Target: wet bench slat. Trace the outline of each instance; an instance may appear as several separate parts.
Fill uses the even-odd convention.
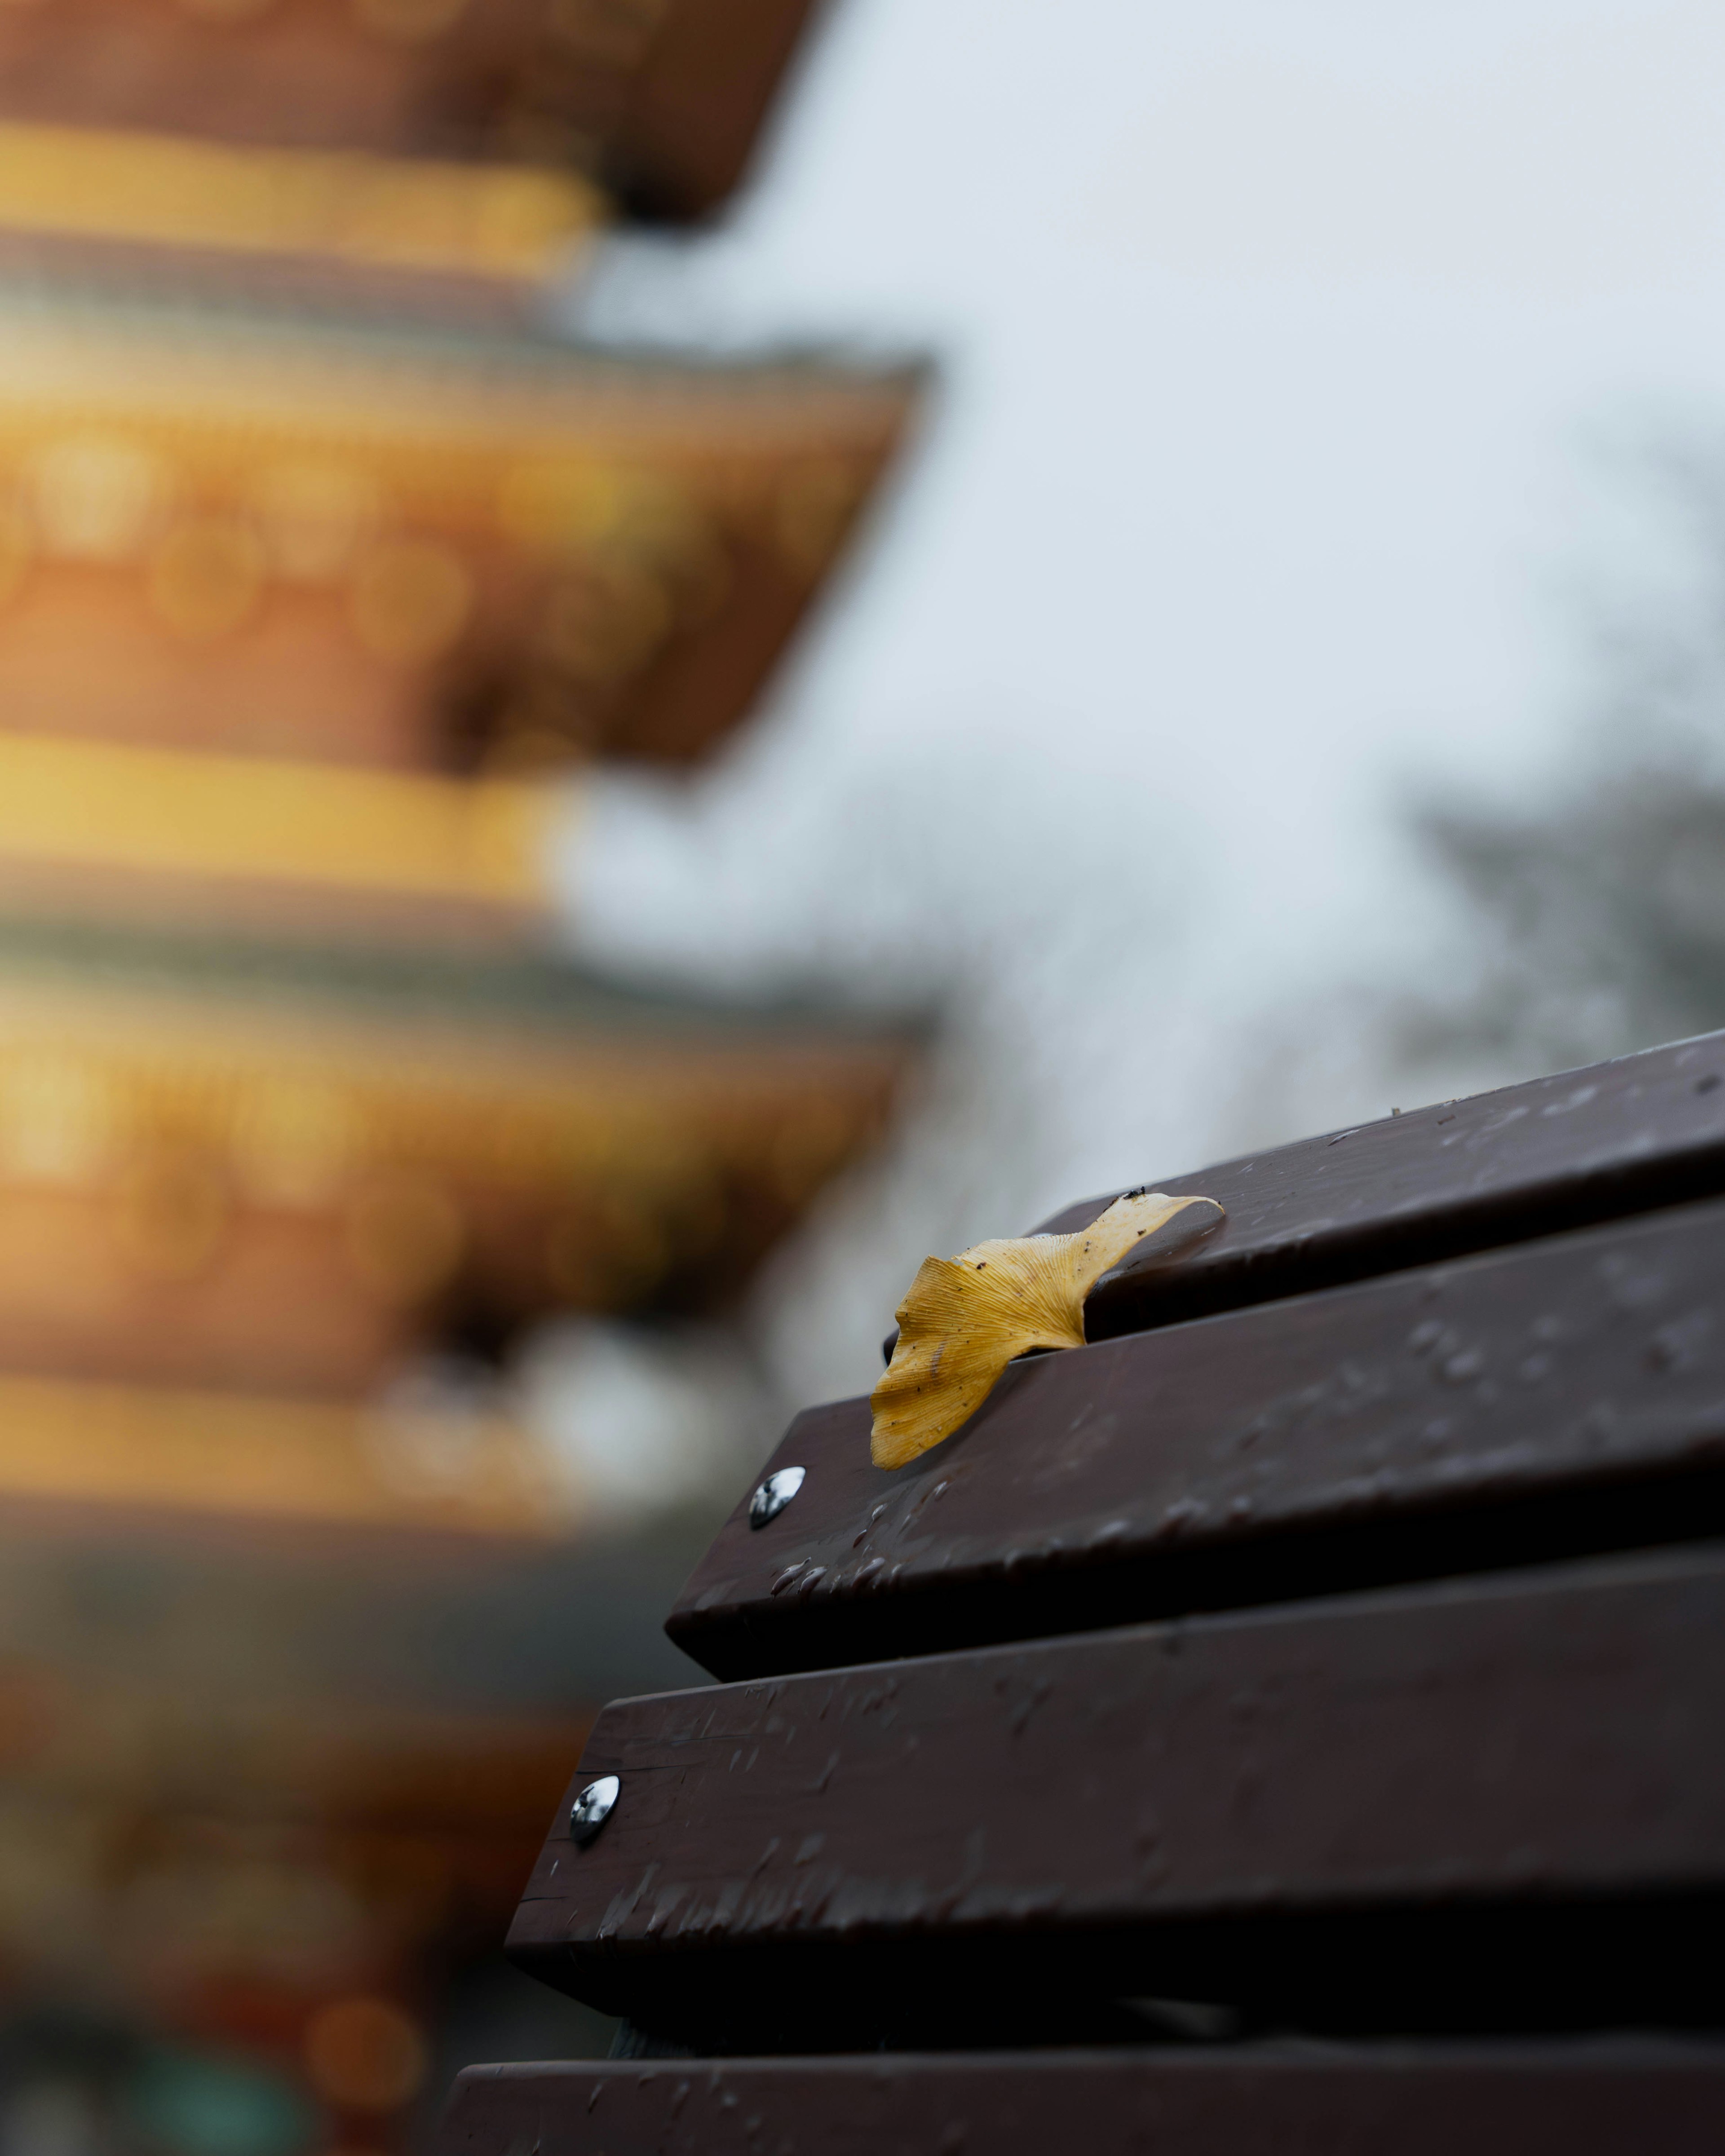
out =
[[[443,2156],[626,2156],[759,2149],[930,2156],[1065,2147],[1180,2156],[1329,2151],[1711,2150],[1725,2133],[1725,1033],[1224,1164],[1162,1185],[1221,1199],[1226,1223],[1196,1246],[1140,1252],[1091,1296],[1086,1347],[1016,1363],[966,1429],[896,1475],[870,1465],[865,1400],[801,1415],[768,1465],[806,1471],[793,1501],[757,1531],[745,1496],[691,1580],[666,1629],[724,1684],[608,1707],[537,1861],[508,1943],[521,1968],[635,2024],[639,2059],[472,2071],[457,2085]],[[616,1806],[577,1844],[568,1804],[590,1779],[617,1775]],[[1105,1198],[1045,1224],[1080,1226]]]
[[[443,2131],[442,2156],[567,2156],[601,2148],[609,2156],[1046,2156],[1071,2146],[1078,2123],[1087,2156],[1337,2156],[1525,2155],[1558,2148],[1573,2156],[1714,2156],[1725,2118],[1725,2046],[1620,2040],[1579,2045],[1404,2046],[1301,2053],[1269,2048],[1180,2056],[1095,2052],[603,2064],[558,2063],[470,2068],[458,2080]]]
[[[1719,2009],[1725,1977],[1701,1976],[1661,1926],[1672,1910],[1694,1944],[1718,1923],[1725,1855],[1725,1548],[1703,1548],[622,1702],[600,1716],[572,1788],[600,1774],[622,1778],[615,1811],[586,1849],[555,1823],[511,1933],[511,1953],[531,1973],[649,2025],[727,2011],[728,2002],[817,1999],[842,1963],[852,2000],[872,1989],[924,2029],[967,1987],[1087,1986],[1098,1994],[1259,2000],[1358,2018],[1450,1984],[1437,1933],[1405,1920],[1422,1910],[1447,1922],[1476,2001],[1497,1984],[1527,2007],[1528,1971],[1539,1969],[1547,2006],[1568,1984],[1653,2019],[1661,1968]],[[1594,1915],[1611,1903],[1630,1928],[1608,1939]],[[1348,1930],[1384,1914],[1395,1922],[1373,1944]],[[1533,1918],[1495,1940],[1505,1911]]]
[[[1158,1188],[1213,1196],[1227,1208],[1227,1221],[1199,1247],[1172,1260],[1129,1260],[1098,1284],[1086,1312],[1089,1336],[1095,1340],[1529,1239],[1725,1192],[1725,1034],[1714,1034],[1550,1078],[1421,1109],[1159,1182]],[[1060,1233],[1087,1224],[1116,1193],[1067,1207],[1041,1226]]]
[[[752,1531],[742,1502],[689,1581],[666,1626],[674,1640],[718,1676],[737,1678],[1130,1622],[1183,1609],[1235,1606],[1725,1530],[1725,1203],[1713,1203],[1014,1363],[965,1430],[896,1473],[869,1464],[867,1401],[844,1402],[799,1415],[768,1465],[806,1469],[798,1495],[767,1527]]]

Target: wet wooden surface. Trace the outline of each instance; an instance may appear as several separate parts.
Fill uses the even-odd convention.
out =
[[[690,1579],[666,1629],[715,1675],[739,1678],[1128,1622],[1189,1609],[1233,1606],[1725,1531],[1725,1203],[1714,1202],[1014,1363],[964,1430],[897,1472],[870,1465],[868,1401],[842,1402],[799,1415],[768,1465],[807,1470],[795,1500],[762,1530],[749,1528],[745,1496]]]
[[[783,2061],[531,2065],[470,2068],[457,2082],[442,2126],[439,2156],[1059,2156],[1080,2134],[1088,2156],[1712,2156],[1725,2133],[1725,2046],[1621,2040],[1589,2044],[1307,2049],[1266,2047],[1227,2053],[1086,2052]]]
[[[1692,1928],[1725,1881],[1725,1548],[1702,1548],[623,1702],[600,1716],[572,1789],[601,1773],[622,1778],[617,1809],[590,1847],[576,1849],[559,1815],[510,1934],[518,1962],[608,2010],[671,2022],[732,1994],[789,1999],[834,1980],[830,1949],[859,1982],[936,1996],[969,1983],[1087,1982],[1100,1990],[1194,1999],[1305,1999],[1316,1981],[1297,1924],[1275,1945],[1276,1923],[1369,1913],[1585,1905],[1686,1895]],[[1675,1961],[1676,1938],[1596,1936],[1569,1920],[1548,1980],[1654,1979],[1653,1958]],[[1350,1949],[1324,1978],[1389,2000],[1399,1981],[1436,1983],[1430,1940],[1405,1924],[1389,1940]],[[1510,1981],[1517,1944],[1481,1955],[1471,1983]],[[1593,2013],[1654,2007],[1635,1991]]]
[[[1087,1304],[1086,1325],[1093,1340],[1419,1264],[1725,1191],[1725,1034],[1715,1034],[1524,1085],[1427,1107],[1199,1171],[1164,1178],[1144,1163],[1153,1188],[1214,1197],[1227,1208],[1227,1223],[1190,1254],[1164,1262],[1129,1261],[1100,1282]],[[1086,1224],[1118,1193],[1076,1203],[1040,1225],[1061,1233]]]
[[[1725,1034],[1163,1182],[1226,1204],[1225,1227],[1171,1260],[1151,1253],[1101,1285],[1084,1349],[1018,1363],[964,1431],[896,1476],[870,1466],[865,1400],[802,1415],[768,1465],[807,1471],[793,1503],[757,1532],[742,1502],[691,1580],[667,1630],[728,1684],[616,1703],[602,1717],[529,1885],[509,1942],[521,1966],[635,2024],[654,2057],[598,2067],[486,2070],[464,2078],[449,2114],[444,2156],[540,2148],[957,2151],[1067,2146],[1076,2119],[1096,2148],[1214,2152],[1714,2147],[1722,2123],[1718,2051],[1668,2037],[1629,2044],[1609,2030],[1725,2027],[1715,1943],[1725,1912]],[[584,1850],[567,1832],[568,1798],[603,1774],[620,1778],[617,1808]],[[1046,1225],[1088,1221],[1106,1195]]]

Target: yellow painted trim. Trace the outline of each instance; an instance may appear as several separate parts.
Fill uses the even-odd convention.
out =
[[[536,1445],[523,1430],[498,1418],[439,1429],[436,1417],[348,1404],[0,1376],[0,1493],[41,1500],[156,1508],[338,1526],[445,1530],[536,1538],[568,1531],[575,1511]]]
[[[598,193],[574,175],[538,168],[395,159],[365,153],[233,146],[146,132],[11,123],[0,125],[0,226],[39,232],[270,254],[319,254],[376,266],[531,280],[550,276],[601,221]]]
[[[0,860],[306,885],[373,895],[443,899],[539,911],[550,902],[545,869],[552,829],[569,814],[567,785],[465,780],[0,732]]]

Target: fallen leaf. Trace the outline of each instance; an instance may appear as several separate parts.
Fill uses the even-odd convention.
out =
[[[1069,1348],[1085,1345],[1083,1305],[1093,1285],[1146,1236],[1182,1213],[1190,1213],[1192,1235],[1204,1234],[1223,1219],[1223,1208],[1213,1199],[1140,1191],[1117,1199],[1087,1228],[1073,1234],[985,1240],[950,1259],[926,1258],[896,1313],[900,1332],[889,1366],[872,1393],[871,1458],[877,1467],[900,1468],[954,1433],[984,1401],[1009,1360],[1034,1348]]]

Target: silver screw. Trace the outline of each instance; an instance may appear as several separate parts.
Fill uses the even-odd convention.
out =
[[[762,1481],[752,1495],[747,1513],[752,1529],[759,1530],[778,1517],[797,1495],[805,1480],[805,1471],[801,1466],[781,1469]]]
[[[615,1806],[620,1789],[620,1779],[615,1775],[606,1775],[592,1781],[581,1789],[572,1805],[569,1822],[572,1838],[578,1847],[586,1847],[595,1839]]]

